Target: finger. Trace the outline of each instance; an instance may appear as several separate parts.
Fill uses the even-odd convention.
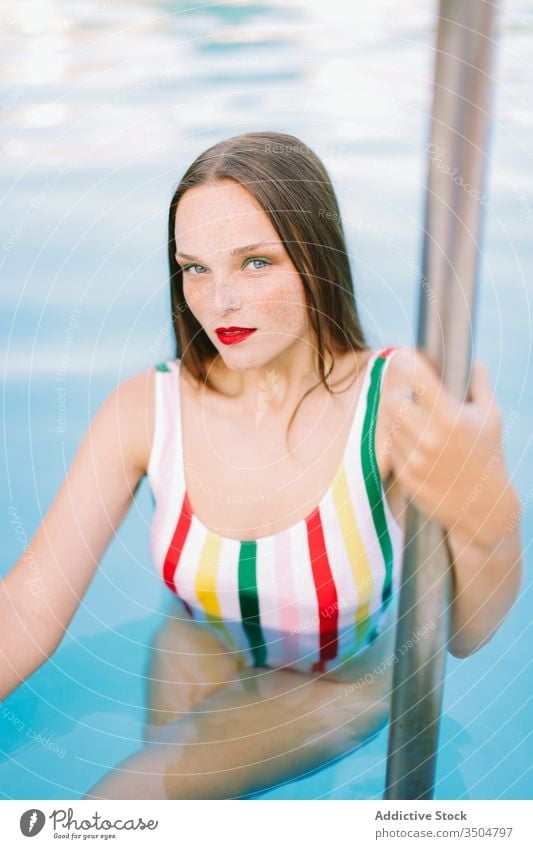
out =
[[[403,395],[413,404],[431,408],[439,401],[442,392],[446,390],[436,369],[426,353],[418,349],[411,348],[399,349],[394,356],[395,386],[401,386]]]
[[[418,350],[417,378],[413,385],[413,390],[418,400],[418,403],[422,403],[426,408],[431,409],[435,408],[437,404],[442,404],[443,400],[448,402],[452,399],[449,391],[443,382],[441,376],[433,362],[425,351]]]
[[[427,417],[421,415],[417,416],[410,415],[402,421],[401,425],[396,427],[393,437],[393,442],[394,448],[404,456],[407,457],[416,452],[424,452],[428,441],[430,431],[428,425]]]
[[[494,406],[496,402],[491,384],[488,370],[484,364],[479,360],[475,360],[472,364],[471,375],[468,394],[468,400],[487,408]]]

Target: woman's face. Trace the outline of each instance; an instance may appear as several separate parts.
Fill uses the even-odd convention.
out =
[[[303,283],[284,246],[263,209],[246,189],[233,180],[225,180],[217,184],[206,184],[188,190],[178,204],[175,226],[176,258],[183,269],[184,296],[188,306],[209,337],[228,367],[240,370],[259,368],[273,360],[288,353],[290,348],[309,338],[309,325]],[[217,329],[230,327],[255,328],[255,332],[234,344],[227,344],[230,337],[218,336]]]

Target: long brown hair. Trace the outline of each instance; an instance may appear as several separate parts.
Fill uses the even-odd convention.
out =
[[[168,251],[172,320],[176,342],[176,356],[181,357],[183,365],[200,384],[213,388],[205,368],[219,353],[189,308],[184,298],[182,268],[176,259],[175,226],[176,210],[183,195],[191,188],[229,178],[242,185],[264,209],[300,276],[304,287],[309,319],[316,341],[320,381],[305,393],[291,417],[289,426],[306,395],[321,383],[330,391],[326,378],[332,372],[325,373],[325,350],[333,360],[333,352],[363,351],[368,349],[357,311],[352,277],[338,204],[330,178],[320,158],[297,137],[284,133],[264,131],[241,134],[217,143],[200,154],[185,172],[171,199],[168,222]]]

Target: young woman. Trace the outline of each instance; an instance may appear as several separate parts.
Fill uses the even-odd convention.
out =
[[[395,605],[399,589],[406,497],[445,528],[453,569],[450,654],[464,658],[488,642],[519,593],[522,571],[518,497],[508,478],[501,447],[502,422],[484,366],[474,362],[468,403],[451,398],[426,357],[412,348],[369,349],[360,324],[339,210],[329,176],[317,156],[295,136],[259,131],[234,137],[208,148],[187,170],[171,200],[168,237],[172,315],[178,355],[120,384],[97,412],[61,489],[28,549],[2,583],[0,696],[4,697],[54,652],[143,476],[147,474],[155,505],[151,539],[154,561],[176,605],[156,640],[148,672],[148,717],[144,748],[109,772],[85,798],[235,798],[303,774],[363,744],[387,722],[393,665]],[[47,592],[30,599],[23,583],[29,555],[42,573]]]

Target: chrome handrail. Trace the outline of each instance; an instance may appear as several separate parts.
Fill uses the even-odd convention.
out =
[[[469,380],[477,278],[487,156],[486,152],[496,3],[485,0],[441,0],[439,7],[430,143],[426,149],[428,155],[422,259],[422,285],[420,289],[417,348],[427,354],[450,393],[466,401]],[[433,799],[452,597],[452,574],[450,553],[444,529],[423,515],[411,501],[407,506],[405,544],[399,602],[384,799]]]

